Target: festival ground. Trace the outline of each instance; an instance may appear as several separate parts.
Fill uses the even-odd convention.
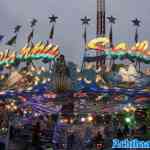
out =
[[[115,37],[114,27],[117,19],[113,16],[107,17],[106,12],[105,0],[97,0],[97,12],[96,34],[94,38],[88,40],[87,34],[91,19],[86,16],[80,19],[82,27],[83,41],[82,50],[83,54],[81,64],[77,64],[70,60],[73,56],[68,58],[63,53],[63,44],[56,44],[55,37],[56,23],[60,18],[53,14],[48,18],[50,29],[48,40],[36,41],[35,36],[37,33],[36,29],[39,20],[33,18],[30,23],[30,31],[27,37],[25,46],[21,48],[17,48],[18,39],[23,26],[18,24],[14,29],[13,36],[4,44],[5,35],[0,35],[0,63],[0,150],[109,150],[114,149],[114,139],[121,141],[126,140],[126,147],[132,140],[135,142],[149,142],[150,138],[150,49],[148,40],[140,40],[139,28],[141,27],[141,21],[137,18],[131,21],[135,28],[133,38],[134,43],[115,41]],[[68,43],[72,48],[76,47],[74,44]],[[106,18],[109,22],[109,27],[106,26]],[[136,146],[131,145],[128,149],[132,148],[136,149]],[[11,49],[2,49],[8,45]],[[63,41],[67,39],[64,34]],[[109,28],[109,32],[106,32],[107,28]],[[119,148],[123,148],[123,143]],[[150,148],[150,144],[145,145]],[[144,146],[138,145],[138,148]],[[72,38],[70,33],[69,38]]]

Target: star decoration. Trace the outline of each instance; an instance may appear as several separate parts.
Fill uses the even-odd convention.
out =
[[[139,27],[141,22],[141,21],[136,18],[133,20],[132,21],[133,25]]]
[[[110,23],[115,24],[116,18],[112,16],[106,18],[108,19]]]
[[[19,32],[22,26],[21,25],[17,25],[14,29],[14,33],[15,33]]]
[[[37,22],[37,19],[34,18],[30,23],[31,23],[30,27],[31,25],[31,28],[35,26]]]
[[[88,18],[87,17],[86,15],[85,17],[81,19],[83,25],[88,25],[90,20],[92,19]]]
[[[50,22],[50,23],[55,22],[57,22],[55,21],[59,18],[53,14],[50,18],[49,16]]]

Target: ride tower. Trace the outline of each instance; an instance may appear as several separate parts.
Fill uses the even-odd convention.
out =
[[[86,67],[87,66],[92,66],[94,65],[95,70],[103,70],[103,67],[105,67],[105,56],[103,55],[103,51],[88,50],[86,47],[83,60],[82,65],[83,71]],[[97,5],[96,14],[97,14],[96,18],[97,22],[96,25],[96,38],[101,37],[105,37],[106,31],[106,11],[105,0],[95,0],[97,1]]]
[[[97,31],[96,32],[96,36],[98,37],[103,36],[101,37],[105,36],[106,28],[105,21],[106,19],[105,14],[106,14],[105,11],[106,13],[105,8],[105,0],[97,0],[97,23],[96,27]]]
[[[105,37],[106,31],[106,13],[105,0],[97,0],[97,22],[96,29],[97,29],[96,33],[96,37]],[[102,52],[96,52],[96,69],[98,69],[104,65],[105,63],[105,58],[102,54]]]

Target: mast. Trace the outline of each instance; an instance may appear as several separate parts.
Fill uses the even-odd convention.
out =
[[[105,11],[106,13],[105,6],[105,0],[97,0],[97,32],[96,33],[97,37],[101,36],[105,36],[106,28],[105,19],[106,21],[106,15]]]

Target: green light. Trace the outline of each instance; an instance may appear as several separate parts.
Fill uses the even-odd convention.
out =
[[[128,123],[132,122],[131,121],[131,118],[127,117],[126,119],[125,117],[125,121]]]

